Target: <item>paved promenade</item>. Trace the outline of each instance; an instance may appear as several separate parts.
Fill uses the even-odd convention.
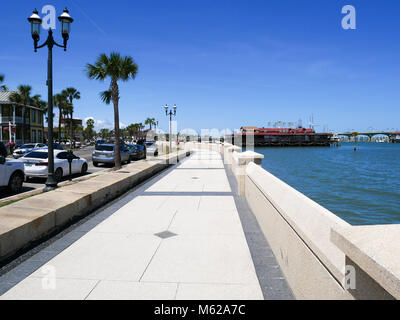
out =
[[[197,150],[193,155],[89,217],[12,270],[0,277],[0,294],[2,299],[244,299],[291,298],[291,294],[266,243],[260,245],[257,230],[244,234],[250,222],[237,211],[245,210],[234,195],[220,155],[213,151]]]

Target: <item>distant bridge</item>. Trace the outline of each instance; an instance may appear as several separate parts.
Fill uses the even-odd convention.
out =
[[[382,131],[375,131],[371,132],[357,132],[358,136],[367,136],[371,142],[372,137],[378,135],[385,135],[391,139],[396,136],[399,135],[400,135],[400,132]],[[342,133],[339,133],[336,135],[341,136],[352,137],[354,132],[346,132]]]

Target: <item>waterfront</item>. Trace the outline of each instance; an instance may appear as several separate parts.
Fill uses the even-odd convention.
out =
[[[259,147],[254,150],[265,156],[262,166],[271,173],[353,225],[385,224],[400,223],[400,144],[378,143],[357,143],[358,152],[353,151],[354,143],[343,143],[341,147],[277,148]]]

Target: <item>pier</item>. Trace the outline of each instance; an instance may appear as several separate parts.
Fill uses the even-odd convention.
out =
[[[400,254],[397,243],[400,230],[399,225],[354,227],[261,168],[263,156],[252,151],[242,152],[240,147],[226,143],[205,143],[187,142],[183,150],[151,163],[142,160],[140,169],[131,164],[118,171],[105,174],[92,183],[82,182],[85,189],[63,187],[40,196],[46,197],[64,192],[77,201],[89,201],[86,196],[97,191],[99,198],[110,183],[116,195],[99,208],[84,212],[81,206],[75,205],[72,210],[87,217],[74,223],[54,238],[35,249],[20,263],[10,268],[0,276],[0,299],[336,299],[398,299],[400,295]],[[23,203],[11,204],[7,211],[1,208],[0,231],[0,253],[4,256],[11,254],[32,241],[40,239],[39,229],[46,235],[51,223],[63,225],[67,219],[61,205],[49,202],[36,210],[26,211],[26,206],[35,203],[35,196]],[[137,183],[144,169],[152,177],[144,182]],[[22,215],[18,225],[7,225],[16,214]],[[130,191],[122,194],[117,192],[121,187]]]

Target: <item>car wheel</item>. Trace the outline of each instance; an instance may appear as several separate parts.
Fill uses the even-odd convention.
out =
[[[87,173],[88,167],[87,163],[84,163],[82,166],[81,170],[81,174],[83,175]]]
[[[11,177],[9,181],[8,187],[10,192],[13,193],[19,193],[21,192],[23,187],[23,183],[24,179],[22,174],[20,173],[14,173]]]
[[[158,152],[155,152],[154,155],[155,156],[157,157],[158,156]]]
[[[131,158],[129,157],[127,161],[127,164],[130,164],[131,162]]]
[[[96,167],[98,167],[99,163],[98,165],[98,162],[93,162],[93,166]]]
[[[63,170],[61,168],[57,168],[54,174],[54,177],[57,182],[60,182],[63,176]]]

